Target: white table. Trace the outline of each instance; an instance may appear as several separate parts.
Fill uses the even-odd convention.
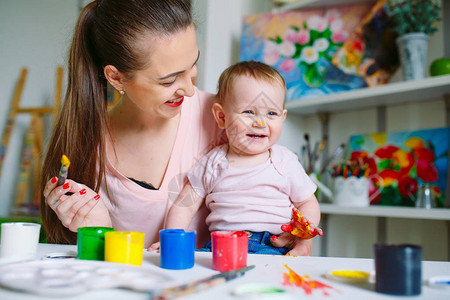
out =
[[[358,270],[372,273],[374,269],[374,261],[370,259],[340,258],[326,257],[296,257],[261,255],[248,255],[248,265],[256,265],[255,269],[248,271],[244,276],[214,287],[199,293],[184,297],[183,299],[212,299],[216,300],[227,299],[248,299],[235,296],[231,293],[235,288],[244,284],[257,283],[262,283],[272,286],[286,288],[289,292],[290,299],[362,299],[366,300],[373,299],[400,299],[400,298],[374,292],[374,285],[370,283],[359,285],[339,283],[322,277],[327,271],[339,269]],[[168,275],[178,282],[187,282],[209,276],[218,273],[212,269],[211,253],[196,253],[196,264],[192,269],[184,270],[164,270],[159,267],[159,255],[155,252],[149,253],[144,250],[144,259],[143,268],[151,268]],[[324,295],[320,289],[314,290],[312,295],[306,295],[302,288],[284,285],[283,273],[288,273],[285,264],[301,276],[309,275],[310,278],[331,286],[333,289],[328,289],[329,296]],[[118,289],[109,289],[107,290],[91,291],[78,295],[72,299],[118,299],[123,300],[148,299],[148,294]],[[440,262],[424,261],[422,272],[424,280],[437,275],[450,275],[450,262]],[[438,289],[423,285],[421,295],[413,299],[450,299],[450,289]],[[76,246],[39,244],[39,257],[43,257],[50,253],[76,253]],[[8,290],[0,287],[0,299],[4,300],[11,299],[50,299],[45,297]]]

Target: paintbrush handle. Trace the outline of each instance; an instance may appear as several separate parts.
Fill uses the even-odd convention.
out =
[[[326,161],[322,167],[319,174],[323,174],[332,162],[343,150],[345,146],[345,144],[341,144],[334,152],[332,156]]]
[[[61,186],[65,181],[67,178],[68,172],[68,168],[67,168],[63,166],[62,166],[59,173],[58,179],[57,186]]]
[[[205,278],[181,285],[175,287],[167,288],[158,291],[150,292],[150,299],[171,299],[191,294],[202,291],[209,288],[220,284],[244,275],[246,271],[253,269],[256,266],[253,265],[245,267],[239,269],[218,274]]]
[[[209,280],[204,280],[197,282],[194,284],[190,284],[185,286],[175,287],[172,289],[166,289],[163,293],[159,294],[151,295],[151,300],[172,299],[181,297],[199,292],[215,286],[226,282],[228,280],[222,276],[221,278],[217,278]],[[237,274],[235,277],[229,279],[237,278]]]

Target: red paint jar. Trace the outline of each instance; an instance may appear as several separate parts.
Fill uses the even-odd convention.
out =
[[[233,270],[247,266],[248,238],[248,233],[243,231],[215,231],[211,233],[212,252],[213,260],[213,269],[222,272]]]

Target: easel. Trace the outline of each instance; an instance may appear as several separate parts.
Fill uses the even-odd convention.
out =
[[[15,124],[15,119],[18,114],[31,114],[31,120],[30,125],[25,136],[22,157],[20,173],[16,191],[16,198],[12,211],[13,214],[23,214],[27,215],[34,214],[38,214],[39,210],[38,198],[36,194],[39,190],[42,161],[44,137],[44,117],[49,114],[55,119],[56,115],[59,111],[61,104],[62,87],[63,77],[63,68],[59,65],[56,70],[56,75],[55,90],[53,106],[49,106],[30,108],[21,108],[19,105],[27,74],[27,68],[22,68],[15,90],[3,136],[0,151],[0,176],[2,169],[3,161],[5,157],[12,130]],[[33,179],[32,196],[27,198],[29,184],[31,179]]]

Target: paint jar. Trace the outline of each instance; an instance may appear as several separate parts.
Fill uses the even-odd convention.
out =
[[[395,295],[410,296],[421,294],[422,276],[422,249],[420,246],[410,245],[391,245],[381,244],[374,246],[375,266],[376,279],[375,290],[380,293]]]
[[[243,231],[215,231],[211,233],[212,252],[213,260],[213,269],[223,272],[233,270],[247,266],[248,238],[248,233]]]
[[[193,267],[195,263],[195,255],[196,235],[196,231],[186,231],[182,229],[167,229],[159,231],[160,239],[160,267],[167,269],[188,269]]]
[[[364,177],[354,177],[345,178],[341,176],[335,178],[334,183],[334,204],[338,205],[359,206],[369,206],[370,202],[369,195],[369,180]]]
[[[91,260],[96,260],[103,261],[105,256],[105,233],[110,231],[114,231],[114,229],[110,227],[80,227],[77,231],[77,251],[78,249],[77,257],[78,259]]]
[[[14,260],[18,260],[35,259],[37,254],[37,248],[39,241],[40,231],[41,225],[37,223],[17,222],[1,223],[1,239],[0,252],[1,258],[8,258]]]
[[[140,266],[142,265],[144,245],[144,238],[145,234],[141,232],[112,231],[111,231],[105,233],[105,261],[135,265]]]

